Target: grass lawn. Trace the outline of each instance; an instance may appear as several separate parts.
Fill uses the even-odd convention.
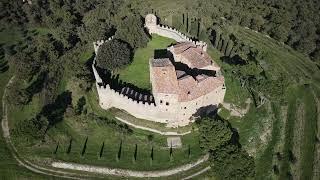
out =
[[[265,150],[258,155],[256,159],[256,167],[257,165],[256,172],[256,178],[259,179],[265,179],[266,177],[271,178],[272,172],[272,160],[275,153],[275,149],[278,142],[279,144],[281,123],[280,111],[279,113],[281,106],[280,108],[279,104],[272,103],[271,106],[274,116],[272,124],[271,138],[266,147]]]
[[[287,174],[289,171],[290,166],[289,161],[289,153],[292,149],[293,143],[293,137],[294,129],[293,129],[296,117],[296,113],[298,105],[297,106],[298,101],[297,97],[302,97],[301,90],[298,89],[300,88],[295,87],[294,88],[290,88],[288,96],[288,102],[287,119],[285,127],[285,139],[283,152],[283,156],[284,156],[280,164],[280,179],[284,179],[287,178]]]
[[[159,49],[165,49],[171,44],[175,42],[174,40],[160,36],[156,35],[152,35],[152,39],[148,42],[147,47],[137,49],[135,53],[134,52],[134,56],[132,64],[118,72],[120,75],[120,79],[124,81],[125,82],[130,83],[140,88],[150,90],[151,86],[149,74],[149,59],[153,57],[154,53],[154,50]]]
[[[251,30],[245,29],[241,27],[236,27],[235,35],[239,38],[248,44],[261,50],[265,53],[264,59],[269,66],[270,73],[278,74],[281,73],[288,75],[288,77],[298,81],[301,80],[308,82],[312,81],[318,84],[320,83],[319,79],[320,73],[315,64],[308,58],[304,55],[295,51],[291,48],[286,45],[281,44],[273,39],[266,37],[259,33],[257,33]]]
[[[83,116],[79,117],[66,118],[49,130],[48,135],[50,139],[39,146],[34,146],[30,147],[26,146],[22,143],[16,145],[21,153],[26,157],[30,159],[49,158],[73,162],[107,166],[112,167],[140,170],[154,170],[171,168],[195,160],[200,157],[203,153],[199,146],[196,132],[182,137],[183,148],[173,150],[173,159],[170,159],[170,150],[167,146],[166,141],[166,137],[145,131],[134,129],[131,135],[124,134],[115,128],[111,127],[106,123],[93,120]],[[88,137],[87,147],[84,155],[82,157],[81,155],[86,137]],[[136,143],[138,148],[137,155],[137,161],[133,162],[134,153]],[[105,144],[102,157],[100,159],[99,155],[103,141]],[[70,139],[73,139],[70,154],[67,153],[69,145]],[[154,149],[154,158],[151,164],[151,152],[152,146]],[[56,155],[52,153],[54,152],[58,142],[59,142],[59,147]],[[189,144],[191,148],[191,157],[188,156]],[[149,134],[153,136],[152,141],[148,139]],[[117,157],[120,150],[121,157],[117,161]],[[17,138],[15,142],[22,142]]]
[[[312,92],[311,91],[310,87],[307,88],[307,93],[304,94],[303,101],[306,108],[305,109],[305,113],[304,118],[305,116],[304,134],[302,135],[301,154],[302,159],[301,166],[302,173],[300,178],[303,179],[312,179],[313,171],[313,163],[311,163],[314,159],[314,153],[316,141],[317,125],[317,116],[319,116],[319,112],[317,112],[317,105]]]

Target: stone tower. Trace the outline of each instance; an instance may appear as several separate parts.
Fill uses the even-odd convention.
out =
[[[155,31],[157,27],[157,17],[153,14],[148,14],[145,18],[145,26],[149,31],[150,34],[155,32]]]

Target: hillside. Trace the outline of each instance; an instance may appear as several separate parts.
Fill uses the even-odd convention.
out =
[[[54,1],[34,1],[30,4],[19,1],[6,0],[0,3],[0,35],[0,91],[1,99],[10,77],[15,77],[12,83],[7,89],[7,96],[1,104],[1,115],[5,115],[2,106],[8,107],[8,116],[12,140],[21,157],[33,163],[48,168],[51,162],[61,161],[140,171],[159,171],[178,167],[193,162],[209,153],[210,157],[208,161],[187,171],[168,177],[174,179],[190,176],[206,169],[198,178],[206,177],[220,179],[229,178],[244,179],[250,176],[256,179],[319,179],[320,159],[319,133],[320,129],[320,48],[319,3],[310,0],[276,1],[275,2],[230,0],[225,1],[195,0],[160,1],[156,0]],[[149,58],[153,56],[156,49],[165,49],[176,41],[164,37],[148,34],[144,28],[144,16],[150,12],[156,15],[160,24],[168,25],[196,40],[205,41],[208,45],[208,54],[220,65],[227,89],[224,101],[230,106],[220,105],[218,112],[209,122],[204,118],[183,128],[175,129],[169,128],[162,124],[136,118],[119,109],[103,110],[100,106],[91,67],[94,56],[93,42],[114,37],[121,46],[119,56],[110,54],[110,59],[120,59],[113,64],[106,61],[111,68],[103,69],[105,75],[109,73],[123,83],[135,89],[150,93],[152,89],[149,76]],[[42,179],[47,178],[20,167],[11,154],[11,148],[7,147],[0,151],[1,179],[21,179],[25,178]],[[132,127],[118,120],[119,117],[138,125],[162,131],[192,132],[182,137],[183,146],[178,150],[168,146],[166,136]],[[80,172],[82,178],[88,176],[96,178],[96,174]],[[209,137],[220,137],[221,142],[211,142]],[[1,146],[6,146],[6,140],[1,135],[0,142]],[[234,175],[238,166],[242,168]],[[218,168],[213,165],[219,163]]]

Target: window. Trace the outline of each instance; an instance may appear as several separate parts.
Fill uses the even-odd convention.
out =
[[[186,107],[183,108],[186,109]]]
[[[166,102],[167,107],[169,104],[169,102]]]
[[[160,100],[160,104],[164,103],[162,102],[164,101]]]

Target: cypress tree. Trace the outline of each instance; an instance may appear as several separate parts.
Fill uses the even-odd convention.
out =
[[[138,148],[137,144],[135,144],[135,148],[134,157],[134,162],[136,162],[137,158],[137,152]]]
[[[225,54],[226,56],[230,56],[231,52],[233,48],[234,44],[232,40],[229,40],[226,50]]]
[[[186,32],[189,32],[189,17],[187,12],[187,16],[186,27]]]
[[[58,142],[55,149],[54,154],[58,154],[57,153],[59,146],[59,142]]]
[[[154,150],[152,145],[152,147],[150,157],[150,163],[151,167],[154,159]]]
[[[122,141],[121,139],[120,144],[117,156],[117,160],[118,162],[121,158],[122,146]]]
[[[88,137],[87,135],[82,151],[81,154],[82,157],[84,155],[87,147]]]
[[[104,148],[104,144],[105,146],[104,142],[103,142],[101,147],[99,157],[101,158],[103,154]]]
[[[73,139],[71,138],[69,142],[69,147],[68,145],[67,152],[65,153],[69,154],[71,152],[72,144]]]
[[[172,143],[171,141],[170,150],[170,161],[174,160],[173,159],[173,152]]]
[[[185,16],[183,12],[182,16],[183,20],[183,26],[185,23]]]
[[[223,41],[223,44],[221,49],[221,53],[225,55],[227,46],[229,41],[229,38],[227,37],[225,37]]]

